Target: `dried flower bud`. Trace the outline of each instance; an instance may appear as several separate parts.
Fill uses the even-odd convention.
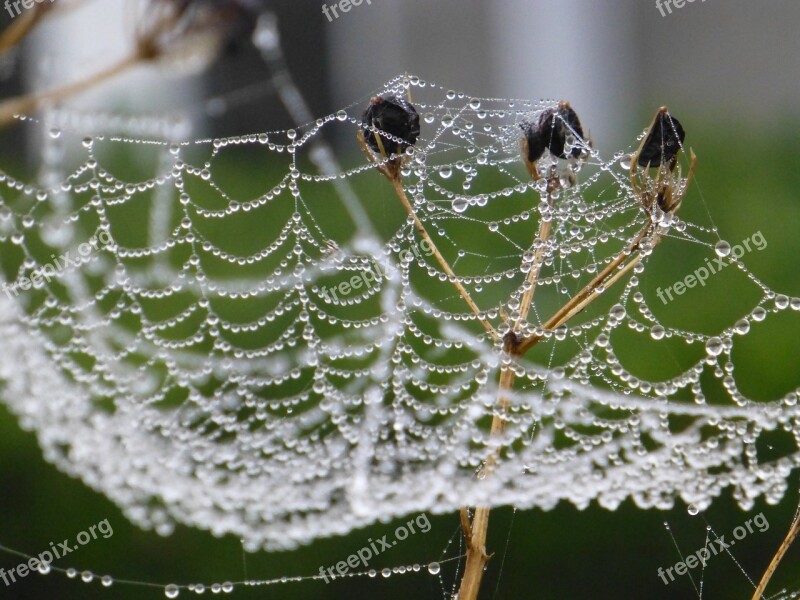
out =
[[[381,144],[387,156],[394,154],[402,154],[407,147],[415,145],[420,132],[419,116],[414,106],[404,99],[394,95],[374,96],[362,119],[363,128],[362,133],[367,143],[374,152],[381,155],[381,149],[375,134],[379,136]]]
[[[558,108],[549,108],[540,113],[537,123],[523,123],[522,127],[527,145],[527,162],[533,163],[540,159],[547,149],[553,155],[563,159],[569,156],[575,158],[579,157],[583,150],[580,144],[574,144],[567,154],[565,150],[567,134],[572,133],[582,141],[584,136],[580,121],[576,113],[567,102],[561,102]]]
[[[682,146],[685,136],[685,132],[679,121],[668,113],[667,108],[662,108],[657,115],[646,138],[639,151],[637,162],[640,167],[659,167],[663,162],[672,163]]]
[[[221,51],[235,50],[243,40],[249,40],[254,30],[258,16],[265,8],[265,0],[150,0],[150,7],[142,24],[138,41],[141,55],[146,58],[157,58],[174,51],[185,52],[187,47],[195,49],[197,53],[215,57]],[[202,49],[203,44],[209,47]]]

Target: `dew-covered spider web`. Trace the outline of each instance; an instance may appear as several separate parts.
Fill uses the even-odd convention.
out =
[[[0,370],[4,399],[25,428],[35,431],[49,461],[110,497],[135,524],[167,534],[177,522],[243,539],[246,549],[284,549],[413,512],[452,513],[464,504],[549,509],[564,499],[583,509],[593,501],[611,510],[630,498],[641,508],[669,509],[679,498],[701,510],[728,488],[744,510],[761,497],[778,503],[799,458],[797,388],[767,397],[737,384],[737,367],[754,359],[747,343],[772,319],[798,319],[800,300],[773,290],[745,265],[762,239],[722,241],[697,189],[686,185],[688,143],[681,155],[683,205],[675,213],[646,209],[629,176],[629,161],[647,129],[623,151],[603,157],[583,138],[566,136],[582,158],[543,158],[538,170],[553,173],[559,185],[548,191],[548,178],[533,181],[520,158],[521,128],[557,102],[471,97],[413,77],[401,76],[339,111],[289,131],[272,131],[231,138],[187,141],[138,132],[125,120],[113,132],[75,127],[55,113],[23,124],[42,133],[42,162],[33,178],[0,170],[0,251],[3,286],[0,296]],[[431,239],[424,238],[391,184],[355,140],[371,96],[410,97],[420,116],[420,138],[403,159],[399,185]],[[645,230],[641,262],[593,295],[595,300],[554,331],[541,327]],[[490,436],[502,368],[515,372],[502,435]],[[539,335],[541,341],[521,358],[508,358],[502,338],[516,323],[518,339]],[[532,278],[536,288],[526,320],[518,317]],[[685,277],[706,268],[708,282],[690,287]],[[487,477],[476,476],[490,454],[498,461]],[[473,313],[454,284],[462,285],[481,311]],[[432,249],[434,245],[454,271],[448,276]],[[542,221],[551,223],[547,240],[537,239]],[[336,143],[338,163],[320,142]],[[742,292],[731,298],[720,291],[734,284]],[[681,302],[693,294],[694,311]]]

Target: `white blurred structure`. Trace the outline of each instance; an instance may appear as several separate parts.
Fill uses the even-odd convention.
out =
[[[55,11],[33,32],[30,42],[31,46],[26,63],[26,80],[28,90],[46,90],[77,81],[111,66],[131,55],[134,50],[135,22],[146,9],[146,0],[103,0],[79,3],[75,6]],[[155,65],[143,65],[128,69],[119,75],[69,98],[62,104],[76,111],[70,117],[74,119],[82,113],[103,113],[152,114],[155,120],[148,127],[159,129],[158,121],[166,123],[166,115],[180,115],[182,120],[175,129],[175,121],[171,121],[173,135],[185,134],[191,125],[185,118],[184,105],[192,99],[201,97],[200,79],[172,75],[166,68]],[[165,76],[169,76],[168,85],[165,85]]]
[[[626,144],[645,127],[648,115],[664,103],[679,115],[691,114],[698,125],[704,118],[747,120],[756,127],[766,114],[800,117],[800,82],[797,59],[800,54],[800,39],[794,31],[800,19],[800,2],[755,3],[745,0],[712,0],[689,3],[662,17],[654,1],[628,0],[601,3],[596,0],[494,0],[487,2],[456,0],[375,0],[327,24],[334,103],[343,106],[404,70],[474,96],[568,99],[578,111],[586,129],[600,149],[607,150]]]

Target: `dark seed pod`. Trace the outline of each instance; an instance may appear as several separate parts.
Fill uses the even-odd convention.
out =
[[[375,134],[380,137],[380,141],[387,156],[402,154],[409,146],[414,146],[420,133],[420,125],[419,116],[414,106],[409,102],[394,95],[374,96],[362,119],[363,126],[362,131],[365,141],[374,152],[381,155],[381,149]]]
[[[567,102],[562,102],[558,108],[548,108],[540,114],[537,123],[523,123],[522,127],[527,143],[527,159],[530,163],[534,163],[541,158],[547,149],[555,156],[564,159],[569,156],[576,158],[580,156],[582,149],[577,143],[570,151],[569,155],[565,154],[565,144],[568,133],[572,132],[582,140],[584,136],[580,121],[576,113]]]
[[[660,167],[663,162],[673,163],[677,154],[681,149],[685,136],[685,132],[679,121],[668,113],[664,107],[658,114],[639,152],[637,162],[640,167]]]

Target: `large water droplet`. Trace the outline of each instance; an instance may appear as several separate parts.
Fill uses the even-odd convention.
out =
[[[660,325],[655,325],[651,327],[650,333],[651,337],[655,340],[660,340],[664,338],[666,332],[664,327]]]
[[[620,304],[616,304],[611,307],[609,312],[609,316],[613,319],[618,321],[624,318],[626,314],[626,310],[624,306]]]
[[[469,205],[469,201],[465,198],[461,197],[456,197],[453,201],[452,207],[455,212],[462,213],[466,211]]]
[[[693,504],[689,504],[687,511],[689,515],[694,516],[696,516],[700,512],[698,507]]]
[[[706,349],[707,353],[711,356],[717,356],[722,353],[724,348],[722,340],[718,337],[715,336],[708,339],[706,343]]]
[[[735,323],[734,327],[734,331],[738,334],[742,335],[747,334],[750,330],[750,323],[748,319],[740,319]]]
[[[715,246],[715,253],[720,257],[725,257],[729,255],[731,251],[731,247],[729,243],[724,240],[720,240]]]
[[[180,592],[179,587],[175,584],[168,584],[164,589],[164,593],[167,598],[173,599],[178,597]]]
[[[438,562],[431,562],[428,566],[428,572],[432,575],[437,575],[440,571],[441,570],[440,565]]]
[[[452,167],[449,165],[443,165],[439,170],[439,174],[442,178],[446,179],[451,177],[452,173]]]

